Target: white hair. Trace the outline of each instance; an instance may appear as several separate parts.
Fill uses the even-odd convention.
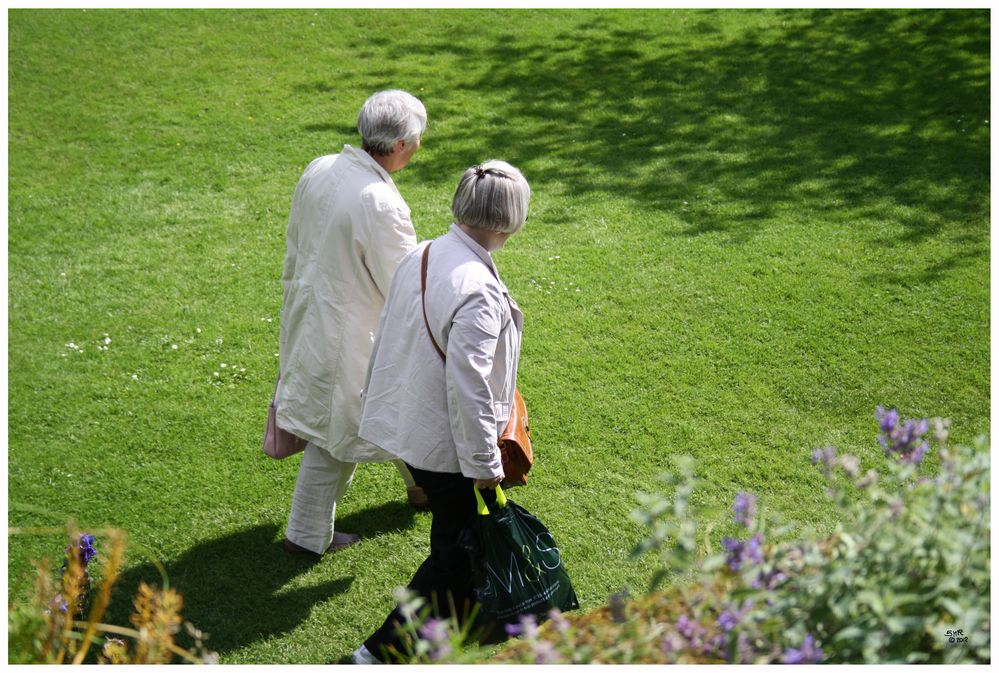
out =
[[[397,141],[416,142],[426,129],[427,121],[426,109],[419,99],[402,90],[388,90],[375,93],[366,100],[358,115],[358,128],[364,147],[380,154],[390,154]]]
[[[451,208],[456,222],[472,228],[510,233],[519,231],[527,219],[531,191],[527,181],[518,169],[506,162],[498,160],[490,160],[465,170],[454,195]]]

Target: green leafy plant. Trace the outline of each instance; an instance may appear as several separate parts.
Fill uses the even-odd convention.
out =
[[[649,535],[636,547],[637,554],[658,553],[666,566],[654,578],[653,589],[669,574],[678,578],[669,588],[632,600],[618,594],[606,607],[582,616],[552,614],[550,622],[540,627],[531,619],[521,621],[520,640],[497,655],[500,661],[523,663],[981,663],[990,659],[989,451],[985,437],[972,446],[949,448],[947,421],[900,420],[897,411],[877,409],[881,444],[889,458],[885,475],[871,469],[861,474],[859,459],[830,447],[814,450],[813,460],[835,484],[845,481],[849,487],[829,487],[828,496],[844,513],[844,520],[831,535],[818,540],[767,541],[788,534],[758,513],[755,494],[740,492],[733,503],[733,519],[741,534],[723,538],[720,547],[703,553],[696,543],[698,524],[689,502],[696,481],[691,463],[682,460],[672,496],[645,496],[636,517],[648,527]],[[935,476],[921,476],[919,467],[932,445],[939,448],[939,470]]]

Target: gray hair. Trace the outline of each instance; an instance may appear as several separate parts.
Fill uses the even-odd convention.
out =
[[[402,90],[388,90],[375,93],[366,100],[358,115],[358,128],[364,147],[381,154],[390,154],[394,145],[399,141],[416,142],[427,128],[427,114],[424,106],[419,99]]]
[[[469,227],[512,234],[520,230],[527,219],[531,191],[527,181],[518,169],[506,162],[498,160],[489,160],[465,171],[453,197],[451,209],[456,221]]]

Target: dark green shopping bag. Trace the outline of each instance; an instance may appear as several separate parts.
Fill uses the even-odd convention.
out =
[[[479,508],[478,516],[463,536],[462,543],[470,555],[474,597],[480,605],[479,623],[491,625],[497,634],[503,625],[517,623],[521,615],[532,614],[544,619],[553,608],[563,611],[577,609],[579,605],[569,577],[562,562],[560,551],[552,535],[540,520],[522,507],[507,499],[501,488],[497,486],[495,511],[489,511],[478,489],[474,489]]]

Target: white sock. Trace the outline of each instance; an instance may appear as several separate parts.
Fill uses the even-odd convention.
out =
[[[383,663],[379,660],[362,644],[357,650],[352,653],[352,659],[354,664],[381,664]]]

